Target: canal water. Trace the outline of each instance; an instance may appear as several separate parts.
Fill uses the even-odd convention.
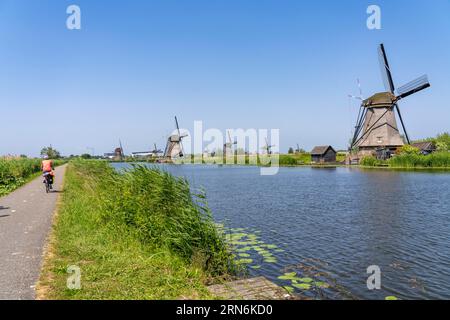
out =
[[[185,177],[194,189],[204,188],[215,220],[224,225],[237,245],[238,251],[252,276],[262,275],[282,286],[312,298],[339,299],[384,299],[389,296],[405,299],[450,299],[450,174],[443,172],[401,171],[349,168],[314,168],[308,167],[280,168],[278,175],[261,177],[259,168],[246,166],[228,166],[160,165],[164,169],[177,176]],[[368,290],[367,280],[374,273],[366,273],[369,266],[380,269],[381,290]],[[128,164],[114,164],[118,168],[127,168]]]

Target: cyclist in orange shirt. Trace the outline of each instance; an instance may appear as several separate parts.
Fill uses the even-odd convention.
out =
[[[52,160],[47,158],[49,157],[48,156],[44,156],[44,159],[41,164],[41,169],[43,173],[44,178],[49,174],[51,177],[51,184],[53,184],[54,172],[54,164]],[[45,183],[45,179],[44,179],[44,183]]]

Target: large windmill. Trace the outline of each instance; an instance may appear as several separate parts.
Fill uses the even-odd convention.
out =
[[[175,117],[176,133],[171,135],[168,139],[167,142],[164,154],[165,159],[166,158],[180,158],[184,156],[182,141],[183,138],[187,137],[187,134],[181,134],[178,122],[176,115]]]
[[[379,55],[381,70],[386,92],[377,93],[370,97],[362,101],[358,115],[357,121],[350,148],[352,150],[357,149],[360,155],[371,155],[375,153],[379,156],[381,154],[388,156],[392,151],[405,144],[403,139],[397,126],[395,111],[396,111],[400,120],[407,143],[409,144],[410,142],[398,104],[400,100],[424,89],[430,87],[427,76],[425,75],[418,78],[397,89],[395,88],[390,67],[383,44],[379,46]]]
[[[233,141],[232,141],[230,132],[228,131],[227,130],[228,138],[229,140],[223,146],[223,154],[225,157],[232,156],[233,154],[233,145],[237,145],[237,140]]]

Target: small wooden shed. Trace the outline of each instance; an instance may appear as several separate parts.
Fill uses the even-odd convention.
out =
[[[427,155],[432,153],[436,151],[436,147],[434,143],[432,142],[418,142],[416,143],[412,143],[411,146],[418,148],[423,155]]]
[[[336,157],[337,153],[334,149],[333,147],[328,145],[328,146],[315,146],[311,152],[311,156],[312,162],[317,163],[331,163],[336,162]]]

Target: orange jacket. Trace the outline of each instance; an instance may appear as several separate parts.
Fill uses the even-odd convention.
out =
[[[53,161],[51,160],[43,160],[41,166],[42,171],[45,172],[51,172],[53,169]]]

